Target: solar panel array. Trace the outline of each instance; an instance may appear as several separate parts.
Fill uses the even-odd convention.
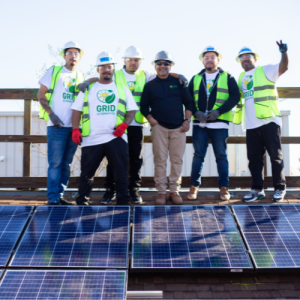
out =
[[[126,288],[127,276],[126,271],[73,271],[43,270],[39,271],[35,270],[7,270],[4,277],[1,282],[0,287],[0,299],[11,300],[25,299],[30,300],[40,299],[55,300],[61,299],[68,300],[83,300],[90,299],[105,300],[109,299],[118,300],[125,300],[126,296]]]
[[[124,206],[38,206],[34,215],[24,235],[9,266],[20,267],[72,267],[76,268],[80,267],[99,268],[127,268],[128,264],[129,225],[130,217],[130,206]]]
[[[26,206],[4,205],[0,207],[0,266],[5,266],[24,228],[33,209],[33,206]]]
[[[255,265],[257,269],[264,268],[295,268],[300,267],[300,205],[289,205],[250,205],[252,206],[236,205],[232,206],[243,235]]]
[[[243,245],[243,244],[228,206],[134,206],[133,238],[132,251],[133,253],[131,269],[155,269],[170,268],[174,269],[179,268],[230,269],[235,268],[252,270],[252,266]]]

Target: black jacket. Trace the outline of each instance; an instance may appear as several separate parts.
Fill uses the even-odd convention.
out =
[[[228,83],[229,99],[221,106],[217,109],[221,115],[233,109],[238,103],[240,99],[240,94],[238,86],[236,81],[234,77],[227,73],[228,79]],[[199,94],[198,105],[199,111],[205,112],[207,104],[206,84],[206,80],[205,69],[204,69],[198,74],[203,77],[200,86],[199,90]],[[210,94],[208,101],[208,111],[212,109],[216,101],[217,89],[217,82],[220,74],[224,72],[220,67],[219,72],[216,77],[214,86]],[[194,83],[194,75],[189,84],[188,89],[193,97]],[[214,121],[207,121],[207,123],[218,122],[223,122],[228,124],[230,122],[223,120],[217,119]],[[198,110],[194,107],[193,114]],[[199,121],[194,121],[195,123],[199,123]]]
[[[141,99],[141,113],[146,117],[150,114],[162,126],[169,129],[174,129],[180,127],[184,121],[184,113],[183,108],[192,112],[194,108],[193,99],[187,88],[183,88],[178,79],[175,78],[170,75],[165,79],[160,79],[159,76],[145,84]]]

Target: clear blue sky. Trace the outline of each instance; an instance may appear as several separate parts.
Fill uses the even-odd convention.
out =
[[[244,46],[252,47],[260,56],[259,65],[278,63],[281,58],[275,41],[281,39],[289,45],[290,66],[288,72],[279,79],[278,86],[299,86],[299,60],[300,40],[298,35],[300,28],[300,0],[253,0],[249,1],[229,0],[202,1],[198,0],[156,0],[148,1],[126,0],[95,1],[63,0],[42,1],[32,0],[15,0],[13,1],[2,1],[0,25],[2,29],[1,35],[0,62],[1,67],[0,88],[38,88],[37,73],[45,62],[47,67],[51,66],[55,60],[48,52],[48,44],[55,48],[61,48],[67,41],[77,40],[85,52],[78,69],[85,72],[93,65],[98,53],[105,50],[114,54],[118,62],[118,67],[122,67],[122,57],[125,49],[132,44],[140,47],[145,58],[141,67],[147,70],[153,70],[151,62],[158,51],[165,50],[170,52],[175,62],[173,72],[182,73],[189,79],[203,67],[198,58],[204,47],[211,45],[217,47],[224,57],[219,66],[231,73],[237,78],[242,69],[235,59],[239,50]],[[299,135],[297,113],[300,109],[300,99],[298,100],[288,100],[282,103],[281,109],[288,109],[292,111],[290,131],[292,135]],[[0,111],[22,110],[22,105],[9,101],[1,102]]]

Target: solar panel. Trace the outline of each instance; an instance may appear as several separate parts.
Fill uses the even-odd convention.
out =
[[[37,299],[50,300],[56,300],[60,299],[69,300],[88,300],[92,299],[103,300],[125,300],[126,295],[127,271],[85,271],[31,270],[7,270],[0,284],[0,299],[11,300],[18,300],[22,299],[33,300]]]
[[[290,204],[286,205],[250,205],[252,206],[236,205],[232,207],[251,256],[257,269],[272,269],[277,268],[281,269],[288,268],[300,268],[300,205],[295,205]]]
[[[34,215],[24,235],[9,266],[20,267],[26,266],[39,267],[84,267],[107,268],[127,268],[128,264],[128,248],[130,212],[130,206],[39,206],[36,210]]]
[[[29,218],[34,206],[22,206],[7,205],[0,206],[0,266],[5,266],[21,234],[21,233],[25,226]]]
[[[253,268],[245,250],[233,218],[227,206],[221,206],[134,206],[133,236],[131,269],[140,271],[152,269],[194,269],[219,270],[237,272],[247,271],[252,272]]]

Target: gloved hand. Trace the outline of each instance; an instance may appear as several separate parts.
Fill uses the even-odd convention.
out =
[[[83,82],[78,85],[77,86],[77,90],[78,88],[81,92],[85,93],[87,89],[88,91],[89,89],[89,82],[87,81],[85,81]]]
[[[49,116],[51,121],[54,125],[54,126],[58,126],[60,127],[64,126],[64,124],[56,114],[55,115],[53,111]]]
[[[276,41],[277,45],[279,46],[279,50],[282,54],[286,54],[288,49],[287,44],[283,44],[281,39],[280,42],[280,43]]]
[[[220,114],[218,110],[210,110],[212,111],[208,111],[207,120],[211,121],[215,121],[219,116]]]
[[[116,127],[115,131],[113,133],[114,136],[118,137],[122,137],[122,136],[127,128],[128,128],[128,125],[124,122],[122,123]]]
[[[206,122],[207,118],[207,116],[204,112],[198,111],[194,114],[195,118],[196,118],[201,122]]]
[[[72,134],[72,138],[73,142],[77,144],[78,145],[80,145],[82,142],[82,135],[79,129],[78,128],[74,128],[76,129],[73,129]]]
[[[180,84],[183,85],[183,88],[187,87],[188,83],[188,80],[182,75],[180,73],[178,79]]]

